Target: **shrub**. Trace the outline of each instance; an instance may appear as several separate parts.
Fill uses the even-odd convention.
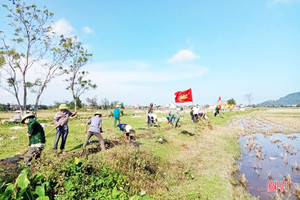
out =
[[[149,194],[158,188],[162,188],[166,186],[166,182],[164,180],[163,173],[161,169],[159,168],[160,164],[160,159],[147,152],[132,146],[119,146],[119,147],[111,149],[110,152],[103,152],[102,156],[103,156],[102,160],[105,160],[112,168],[116,169],[126,176],[127,180],[130,182],[129,195],[133,195],[138,194],[141,190],[145,190]]]
[[[58,197],[61,199],[128,199],[127,193],[129,188],[129,184],[126,180],[124,175],[120,174],[117,170],[112,170],[106,166],[98,163],[88,162],[85,164],[79,158],[75,157],[75,160],[70,163],[64,171],[64,178],[63,189],[59,191]]]
[[[46,196],[47,191],[49,188],[49,182],[43,182],[43,177],[41,174],[37,174],[31,178],[30,173],[30,169],[26,168],[22,170],[14,184],[9,184],[6,188],[4,192],[5,193],[0,194],[0,199],[2,200],[15,199],[20,199],[35,200],[33,199],[42,200],[49,200],[49,196]],[[4,186],[2,182],[2,187]]]

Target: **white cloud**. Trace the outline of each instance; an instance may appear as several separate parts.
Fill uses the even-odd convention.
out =
[[[83,27],[83,32],[89,34],[93,34],[94,32],[90,27],[86,26],[87,27]]]
[[[147,63],[139,61],[122,62],[100,63],[91,65],[86,68],[94,68],[91,70],[87,70],[91,72],[90,73],[93,80],[97,80],[108,83],[108,82],[129,83],[149,83],[168,82],[182,80],[186,79],[199,77],[207,73],[207,68],[205,67],[194,65],[186,65],[168,66],[162,67],[157,69],[152,67]],[[96,78],[101,76],[101,79]]]
[[[74,29],[66,19],[62,18],[55,22],[52,26],[52,30],[55,34],[59,35],[63,35],[67,37],[69,37],[73,35],[73,33]]]
[[[177,63],[185,61],[194,60],[199,58],[199,56],[198,56],[191,51],[191,50],[184,49],[182,50],[181,50],[171,58],[168,62],[171,63]]]
[[[119,100],[127,104],[142,103],[148,104],[150,100],[164,103],[173,100],[174,91],[181,87],[176,87],[188,82],[192,79],[197,79],[205,74],[208,70],[206,67],[187,64],[169,64],[161,65],[158,67],[143,61],[134,60],[132,61],[124,61],[96,63],[85,66],[85,70],[89,71],[88,78],[98,85],[97,86],[96,90],[88,90],[81,98],[84,102],[87,97],[91,98],[97,95],[99,104],[104,97],[110,100]],[[70,92],[65,90],[67,84],[62,80],[67,77],[61,77],[51,81],[51,82],[41,97],[41,104],[51,104],[55,101],[61,102],[66,100],[71,101],[72,97]],[[37,73],[42,78],[41,68],[32,67],[28,78],[29,81],[33,81],[33,77],[36,77]],[[4,102],[14,102],[14,97],[10,94],[6,94],[4,97]],[[28,95],[28,103],[34,103],[33,95]],[[2,93],[1,88],[0,91]]]
[[[106,97],[110,100],[114,100],[115,99],[123,101],[126,103],[131,102],[140,103],[144,102],[151,103],[147,101],[161,101],[163,98],[165,102],[172,101],[174,92],[177,88],[177,86],[187,83],[192,79],[196,79],[206,74],[208,70],[206,67],[194,65],[180,64],[175,64],[156,67],[146,62],[140,61],[119,61],[117,62],[96,63],[86,66],[86,70],[89,71],[89,78],[98,85],[97,89],[95,91],[91,91],[88,95],[92,96],[92,94],[99,94],[99,99]],[[173,89],[175,85],[176,89]]]

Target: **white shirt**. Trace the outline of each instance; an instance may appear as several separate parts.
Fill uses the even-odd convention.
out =
[[[199,112],[199,107],[195,107],[197,106],[193,107],[193,114],[198,114]]]

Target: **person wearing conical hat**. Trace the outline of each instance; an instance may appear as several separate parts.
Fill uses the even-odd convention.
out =
[[[135,131],[132,127],[131,125],[127,124],[123,123],[125,124],[118,124],[117,126],[124,134],[126,140],[130,141],[135,138]]]
[[[101,148],[101,150],[106,150],[103,138],[101,134],[102,130],[102,115],[98,112],[97,111],[94,115],[94,117],[90,118],[90,119],[85,125],[85,133],[87,133],[86,139],[83,145],[83,150],[86,147],[89,140],[93,135],[98,138]],[[87,126],[90,125],[88,132],[87,131]]]
[[[32,114],[26,114],[22,119],[21,123],[27,124],[28,128],[27,133],[27,135],[29,139],[29,148],[24,158],[24,161],[26,165],[30,165],[30,163],[32,160],[33,159],[39,158],[44,148],[46,140],[45,139],[45,135],[43,127],[40,124],[35,118],[36,117]]]
[[[54,120],[54,124],[56,128],[56,137],[54,142],[53,151],[54,149],[54,154],[56,154],[58,144],[60,137],[62,138],[60,148],[60,153],[64,153],[65,145],[69,131],[68,125],[68,121],[69,117],[72,117],[76,115],[77,113],[78,112],[73,112],[73,113],[69,111],[67,106],[66,104],[62,104],[59,106],[59,110],[61,110],[55,115]]]
[[[114,120],[114,127],[116,127],[118,121],[118,124],[120,124],[120,112],[119,107],[121,106],[117,105],[113,112]]]

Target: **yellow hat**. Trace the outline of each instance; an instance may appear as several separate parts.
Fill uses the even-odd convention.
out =
[[[68,109],[68,106],[65,104],[61,104],[59,107],[60,110],[64,109]]]
[[[94,115],[98,115],[102,116],[100,112],[95,112]]]

